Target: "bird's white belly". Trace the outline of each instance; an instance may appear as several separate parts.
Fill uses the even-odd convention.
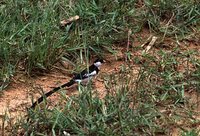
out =
[[[92,75],[91,77],[83,79],[76,79],[75,82],[80,83],[86,85],[89,83],[92,78]]]

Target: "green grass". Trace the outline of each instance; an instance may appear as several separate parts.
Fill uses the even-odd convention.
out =
[[[182,136],[195,136],[199,135],[199,131],[193,129],[190,131],[188,131],[182,134]]]
[[[137,78],[133,80],[128,74],[132,71],[134,67],[121,67],[120,73],[116,75],[105,75],[104,83],[108,92],[104,99],[99,99],[96,95],[94,90],[86,88],[81,88],[79,95],[68,98],[63,97],[59,100],[66,105],[57,106],[52,109],[47,108],[34,111],[29,114],[30,118],[32,122],[27,123],[23,119],[16,123],[12,128],[12,133],[16,133],[20,130],[27,135],[60,135],[65,131],[70,134],[83,135],[169,135],[172,128],[177,128],[181,130],[183,135],[198,135],[200,130],[193,129],[189,130],[185,128],[198,124],[199,120],[195,120],[192,116],[199,116],[196,112],[197,103],[191,103],[189,98],[184,97],[186,92],[191,91],[196,92],[198,97],[200,86],[200,63],[197,57],[199,53],[195,51],[181,51],[179,42],[184,42],[187,47],[187,41],[192,41],[198,44],[200,29],[200,3],[196,0],[143,0],[145,1],[131,0],[124,1],[116,0],[106,0],[102,1],[96,0],[82,0],[74,1],[66,0],[56,1],[52,0],[46,1],[33,1],[23,0],[19,1],[5,0],[0,3],[0,67],[0,91],[8,86],[11,81],[11,77],[20,70],[29,75],[35,74],[38,71],[50,71],[53,66],[63,58],[72,61],[76,66],[78,58],[87,60],[94,56],[104,56],[105,51],[116,55],[115,47],[122,46],[126,49],[128,30],[132,31],[130,42],[136,42],[132,37],[144,29],[149,30],[152,35],[156,35],[159,39],[154,53],[143,54],[142,56],[134,56],[129,54],[129,59],[133,61],[140,69]],[[60,21],[76,15],[78,15],[80,19],[63,28],[60,27]],[[173,40],[172,49],[166,51],[162,49],[161,44],[164,43],[166,38]],[[179,124],[180,120],[185,120],[186,123]],[[141,51],[141,49],[130,48],[133,50]],[[146,39],[140,39],[142,44]]]
[[[186,93],[190,90],[198,93],[200,85],[199,80],[199,67],[190,69],[192,67],[200,64],[199,60],[194,60],[192,59],[196,52],[191,52],[188,54],[192,57],[189,58],[187,52],[183,52],[183,54],[176,54],[177,50],[173,51],[168,53],[162,51],[152,55],[144,55],[141,60],[146,59],[145,63],[138,64],[139,66],[139,74],[135,75],[132,71],[132,68],[136,66],[132,64],[121,66],[119,73],[115,73],[108,75],[104,75],[104,80],[106,87],[106,95],[102,100],[98,96],[98,92],[88,87],[80,87],[78,95],[67,97],[65,95],[61,95],[59,102],[62,105],[58,105],[53,108],[38,108],[35,110],[30,112],[29,115],[31,121],[27,123],[26,120],[22,120],[15,125],[15,129],[12,129],[12,133],[16,133],[22,126],[23,132],[27,135],[62,135],[64,131],[72,135],[160,135],[170,135],[173,128],[177,128],[184,135],[192,135],[197,136],[200,130],[194,128],[196,123],[197,125],[200,121],[194,117],[199,115],[198,111],[196,111],[198,104],[190,101],[191,98],[185,97],[184,93]],[[180,65],[185,67],[183,71],[176,68]],[[156,63],[156,66],[152,66]],[[133,77],[138,77],[134,79]],[[181,124],[180,122],[184,120]]]
[[[1,21],[0,52],[0,82],[5,85],[1,86],[2,88],[8,83],[10,78],[19,67],[29,74],[30,73],[34,73],[35,70],[44,70],[48,71],[64,54],[69,59],[73,60],[78,57],[86,56],[87,57],[94,53],[99,55],[106,51],[112,51],[112,45],[117,42],[124,41],[127,36],[127,30],[131,29],[133,33],[139,32],[142,28],[147,26],[151,30],[161,34],[163,37],[168,36],[176,37],[178,34],[182,40],[187,35],[194,32],[194,26],[199,25],[200,5],[197,1],[170,1],[166,0],[160,2],[152,0],[147,0],[142,3],[139,3],[135,0],[123,1],[114,1],[108,0],[104,1],[92,0],[94,1],[82,0],[76,2],[67,0],[57,1],[28,1],[24,0],[20,1],[13,1],[5,0],[0,3],[0,8],[1,12],[0,17]],[[69,17],[79,15],[81,19],[62,29],[59,28],[59,24],[62,19],[68,19]],[[168,25],[167,23],[173,14],[173,18]]]

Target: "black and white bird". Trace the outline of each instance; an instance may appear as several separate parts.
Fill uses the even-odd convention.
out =
[[[42,96],[35,102],[34,102],[30,108],[30,109],[34,109],[37,104],[41,103],[44,99],[45,98],[49,97],[51,95],[57,91],[65,87],[69,87],[74,84],[77,83],[82,83],[80,84],[84,83],[84,84],[89,82],[93,77],[97,75],[100,70],[100,67],[104,61],[103,59],[98,59],[96,60],[95,60],[93,64],[84,70],[80,73],[75,75],[69,82],[62,85],[53,89]]]

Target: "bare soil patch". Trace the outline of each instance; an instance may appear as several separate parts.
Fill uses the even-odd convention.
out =
[[[18,118],[22,117],[23,118],[26,114],[27,108],[31,106],[32,100],[36,100],[42,95],[42,91],[47,92],[55,87],[59,86],[69,81],[71,77],[69,75],[65,74],[58,69],[54,68],[48,73],[44,73],[43,75],[32,77],[28,77],[22,73],[22,74],[18,73],[13,79],[11,83],[7,89],[3,93],[0,97],[0,125],[5,118],[7,115],[9,120],[5,122],[15,122]],[[107,63],[101,67],[101,71],[94,83],[94,90],[97,90],[100,97],[104,97],[106,93],[106,89],[104,85],[103,78],[104,75],[108,75],[114,73],[118,73],[121,65],[128,65],[124,60],[124,48],[121,44],[117,48],[119,51],[117,55],[119,60],[115,60],[116,56],[114,57],[110,55],[107,56]],[[200,105],[199,97],[198,99],[199,94],[195,92],[190,91],[185,93],[185,97],[186,97],[193,103],[197,103]],[[181,45],[182,50],[196,50],[200,53],[200,47],[195,44],[189,42]],[[73,95],[78,93],[77,86],[76,84],[71,87],[65,89],[68,96]],[[56,93],[49,98],[49,103],[57,104],[59,97],[59,93]],[[178,128],[172,128],[172,135],[175,136],[179,134]],[[136,47],[142,44],[139,40],[135,40],[133,45],[130,46]],[[132,56],[140,56],[142,52],[132,51]],[[138,66],[137,65],[133,71],[136,76],[138,71]],[[167,44],[167,49],[165,50],[170,50],[172,44]],[[146,35],[143,35],[143,38],[147,39],[148,32],[145,31]],[[141,35],[134,35],[133,38],[137,39]],[[193,118],[200,119],[200,115],[198,115]],[[200,124],[196,124],[195,127],[200,128]],[[200,111],[200,106],[198,106],[197,112]],[[153,48],[157,48],[158,51],[160,47],[151,47]],[[4,124],[4,127],[8,126],[8,124]],[[197,54],[196,58],[199,59],[199,57]],[[188,47],[185,46],[187,43]],[[134,62],[131,63],[134,65]],[[191,127],[193,126],[188,126]]]
[[[59,86],[67,82],[72,78],[57,69],[54,69],[49,72],[50,73],[45,73],[42,75],[28,78],[26,75],[21,74],[17,74],[17,76],[13,77],[13,80],[9,86],[3,93],[0,97],[0,124],[2,124],[3,119],[7,116],[8,116],[9,122],[15,122],[18,118],[22,118],[26,115],[27,109],[27,108],[31,106],[32,102],[32,100],[37,100],[42,94],[42,92],[45,93],[51,90],[55,87]],[[99,95],[99,96],[103,98],[105,96],[106,92],[102,77],[105,74],[113,73],[114,72],[118,72],[119,68],[119,66],[123,64],[123,61],[117,61],[112,57],[110,57],[109,61],[102,66],[100,74],[97,76],[93,86],[95,91],[96,89]],[[73,86],[65,89],[66,95],[70,96],[78,93],[77,85],[73,85]],[[48,98],[50,105],[55,104],[58,102],[59,97],[59,93],[55,93],[49,98]],[[6,123],[4,127],[8,125]]]

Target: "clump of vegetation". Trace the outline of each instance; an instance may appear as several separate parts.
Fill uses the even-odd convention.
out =
[[[29,113],[29,116],[31,121],[27,123],[26,121],[18,124],[20,127],[23,126],[23,132],[27,135],[60,135],[64,134],[77,135],[133,135],[131,134],[139,135],[143,134],[154,135],[162,134],[163,135],[170,135],[173,131],[173,129],[182,129],[185,135],[190,133],[197,134],[199,130],[186,131],[186,127],[197,128],[199,121],[194,117],[199,115],[195,109],[198,107],[197,103],[190,102],[192,101],[183,94],[191,90],[198,93],[199,85],[199,77],[197,74],[200,69],[194,68],[190,69],[191,66],[199,65],[199,61],[189,58],[183,54],[178,55],[173,52],[168,53],[162,52],[152,55],[145,55],[140,59],[145,60],[145,63],[140,64],[139,74],[135,75],[131,69],[136,66],[130,63],[129,66],[122,66],[119,73],[115,73],[105,76],[106,94],[104,98],[99,98],[98,92],[90,88],[84,87],[79,87],[79,95],[71,96],[66,98],[65,96],[61,97],[60,103],[65,103],[52,108],[39,108]],[[188,71],[182,71],[178,69],[178,65],[185,66]],[[12,133],[17,133],[17,125]],[[190,53],[191,57],[194,53]],[[154,56],[160,56],[157,58]],[[134,79],[133,77],[138,77]]]
[[[159,33],[162,32],[164,36],[175,36],[180,35],[184,39],[185,35],[195,31],[195,26],[199,25],[199,3],[196,1],[174,1],[173,5],[171,1],[165,0],[160,2],[152,0],[139,1],[135,0],[123,1],[114,1],[108,0],[104,1],[92,0],[94,1],[82,0],[77,2],[73,1],[31,1],[21,0],[23,1],[13,1],[5,0],[0,3],[1,28],[0,53],[0,82],[2,83],[1,88],[5,87],[4,83],[8,83],[11,76],[15,73],[16,69],[21,68],[28,73],[34,72],[36,70],[48,70],[63,56],[70,58],[74,58],[81,57],[85,54],[89,55],[92,53],[100,54],[106,50],[112,52],[112,45],[117,42],[124,41],[128,29],[132,29],[133,34],[134,33],[138,32],[147,25],[150,30],[154,30]],[[71,24],[66,26],[62,31],[59,27],[59,24],[62,19],[68,18],[75,15],[80,16],[80,20]]]

